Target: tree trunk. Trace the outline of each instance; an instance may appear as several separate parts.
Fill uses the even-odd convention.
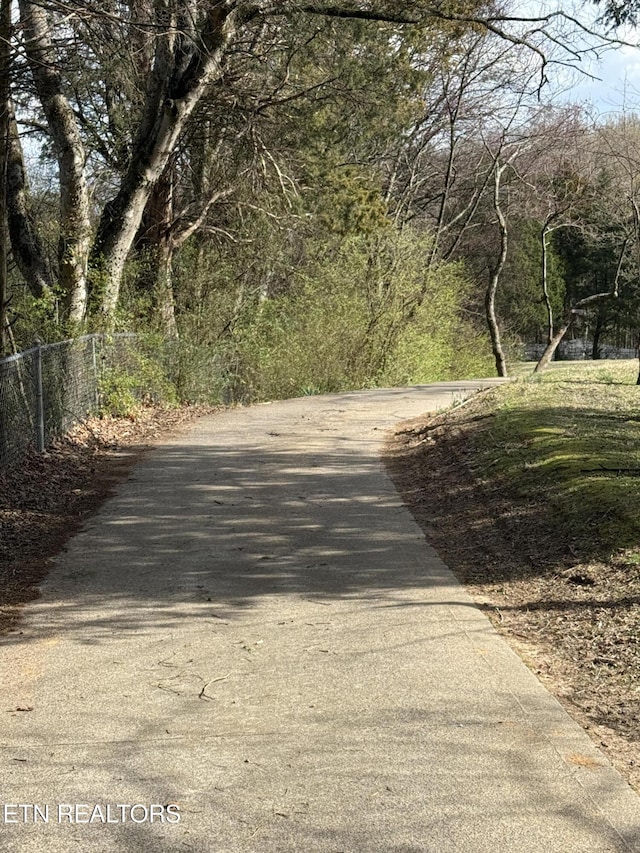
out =
[[[598,312],[594,328],[593,335],[592,349],[591,356],[592,360],[600,360],[600,340],[603,324],[600,312]]]
[[[485,307],[486,315],[492,346],[492,350],[496,367],[497,375],[501,377],[507,377],[508,374],[504,352],[502,348],[500,332],[495,309],[495,297],[499,280],[500,270],[494,270],[491,275],[490,282],[485,298]]]
[[[138,242],[144,262],[142,275],[139,280],[139,285],[152,294],[163,331],[168,338],[177,339],[178,333],[175,315],[175,304],[173,290],[173,258],[174,248],[172,236],[173,209],[174,158],[170,159],[161,177],[154,187],[145,211]]]
[[[553,310],[549,294],[548,285],[548,264],[547,237],[547,226],[546,223],[542,230],[541,235],[542,263],[542,286],[543,296],[547,313],[548,323],[548,328],[547,343],[550,344],[554,336],[554,323]]]
[[[11,102],[7,103],[9,118],[9,132],[7,158],[7,172],[6,189],[8,226],[13,258],[31,293],[36,299],[52,292],[54,284],[53,277],[47,259],[47,254],[39,232],[29,208],[24,157]]]
[[[25,36],[25,50],[40,102],[44,111],[58,160],[60,192],[60,232],[58,252],[60,284],[64,294],[67,319],[74,323],[81,323],[85,318],[87,306],[87,265],[91,236],[88,195],[85,171],[85,153],[74,112],[65,94],[45,10],[33,0],[19,0],[19,4]]]
[[[500,253],[495,267],[491,270],[489,284],[485,296],[485,309],[495,363],[498,376],[507,377],[507,370],[505,356],[502,348],[500,332],[495,309],[495,299],[500,277],[507,258],[508,248],[508,228],[506,219],[500,205],[499,195],[501,178],[506,166],[496,163],[494,179],[494,207],[497,215],[500,232]]]
[[[177,340],[179,336],[175,313],[175,303],[173,287],[173,249],[170,242],[163,245],[160,252],[156,299],[161,323],[165,336],[170,339]]]
[[[92,263],[98,283],[102,289],[100,309],[107,327],[111,324],[118,303],[121,280],[126,260],[134,241],[154,185],[161,176],[194,109],[213,81],[219,78],[222,72],[221,63],[228,44],[235,34],[238,14],[215,3],[209,10],[198,37],[190,42],[190,49],[200,51],[184,69],[180,67],[184,46],[178,43],[182,35],[179,19],[161,35],[157,36],[157,47],[144,116],[133,147],[133,156],[118,193],[105,208],[98,229],[92,254]]]
[[[0,0],[0,358],[7,352],[7,329],[8,271],[7,266],[8,244],[7,221],[7,191],[6,187],[9,138],[10,65],[11,61],[11,0]]]
[[[574,319],[573,313],[571,313],[569,320],[565,320],[556,331],[552,339],[548,344],[534,370],[534,373],[544,370],[549,364],[553,358],[558,346],[566,333],[572,324]]]

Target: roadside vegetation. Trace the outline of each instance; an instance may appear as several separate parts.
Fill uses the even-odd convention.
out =
[[[636,387],[637,362],[594,362],[556,365],[544,374],[525,375],[504,386],[484,392],[458,408],[402,425],[387,450],[390,470],[405,499],[442,556],[483,607],[492,620],[636,787],[640,786],[640,605],[640,388]]]
[[[637,342],[640,223],[640,121],[631,101],[627,114],[601,116],[556,94],[566,87],[567,66],[582,67],[585,55],[620,46],[616,26],[635,23],[639,5],[602,0],[582,5],[576,17],[556,8],[527,20],[514,4],[350,1],[324,3],[177,0],[173,5],[135,0],[102,6],[41,0],[0,0],[0,183],[7,186],[0,209],[0,285],[0,355],[88,332],[152,332],[174,350],[168,375],[179,401],[244,402],[328,391],[482,375],[520,357],[525,343],[555,348],[563,336],[588,339],[596,357],[604,345],[633,349]],[[126,377],[110,376],[115,412],[131,393]]]

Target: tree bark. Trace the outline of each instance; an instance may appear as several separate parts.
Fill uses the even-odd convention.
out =
[[[542,288],[544,301],[547,313],[548,330],[547,341],[548,345],[554,337],[554,322],[553,311],[548,288],[548,254],[547,239],[548,227],[546,222],[541,232],[542,266]]]
[[[486,315],[492,346],[492,350],[496,367],[497,375],[501,377],[507,377],[508,373],[507,371],[505,355],[501,343],[501,339],[499,327],[495,310],[495,298],[499,281],[500,270],[495,268],[490,277],[490,283],[485,296],[485,307]]]
[[[52,273],[47,260],[47,254],[29,205],[24,158],[12,104],[8,100],[9,134],[8,140],[6,189],[8,226],[13,258],[30,291],[35,298],[40,298],[52,292],[54,283]]]
[[[143,262],[143,271],[139,284],[153,294],[162,329],[166,336],[171,339],[178,339],[178,333],[175,314],[175,303],[173,289],[173,256],[174,248],[172,236],[174,167],[174,159],[172,158],[154,187],[144,214],[139,241]]]
[[[58,160],[60,191],[60,234],[58,251],[60,284],[64,294],[66,317],[73,323],[81,323],[85,318],[87,306],[87,265],[91,236],[88,195],[85,171],[85,151],[73,110],[65,94],[45,10],[33,0],[19,0],[19,4],[25,36],[25,50],[40,102],[43,108]]]
[[[157,37],[157,46],[144,115],[133,148],[133,156],[118,193],[106,206],[100,221],[92,253],[92,265],[97,286],[101,289],[100,311],[107,326],[111,325],[118,301],[121,281],[125,263],[136,236],[153,187],[162,174],[193,111],[209,87],[222,73],[222,59],[240,21],[238,11],[216,4],[208,10],[197,38],[188,39],[180,15],[174,15],[170,26],[165,22],[163,34]],[[184,56],[189,50],[192,56]]]
[[[603,324],[600,312],[598,314],[594,328],[593,335],[592,349],[591,356],[592,360],[600,360],[600,339],[602,332]]]
[[[507,222],[501,207],[499,198],[501,178],[507,165],[500,166],[496,161],[494,180],[494,208],[497,215],[500,232],[500,251],[496,264],[490,272],[490,280],[485,296],[485,309],[495,363],[498,376],[507,377],[506,361],[501,342],[500,331],[495,309],[495,300],[500,277],[506,261],[508,252],[508,229]]]
[[[565,320],[557,330],[545,349],[541,357],[534,370],[534,373],[540,372],[548,366],[556,352],[557,348],[567,331],[568,331],[574,320],[575,315],[571,314],[568,320]]]
[[[7,191],[6,187],[9,139],[9,122],[11,43],[11,0],[0,0],[0,358],[7,352],[8,269],[7,265],[8,245],[7,206]]]

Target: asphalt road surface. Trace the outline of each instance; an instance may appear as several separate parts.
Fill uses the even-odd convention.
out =
[[[370,853],[596,853],[640,850],[640,800],[495,632],[427,542],[397,495],[378,458],[385,430],[404,418],[441,407],[485,383],[458,383],[307,398],[229,411],[203,419],[148,455],[60,557],[38,600],[27,608],[21,629],[0,644],[0,850],[9,853],[64,851],[206,851],[210,853]]]

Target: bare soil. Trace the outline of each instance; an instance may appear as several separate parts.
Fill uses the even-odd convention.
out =
[[[506,639],[633,786],[640,790],[640,566],[622,555],[605,563],[585,561],[574,546],[557,541],[557,519],[551,520],[548,508],[520,494],[510,494],[500,481],[479,477],[474,461],[474,442],[481,431],[490,430],[491,412],[479,398],[453,411],[404,423],[387,443],[386,454],[387,469],[426,536]]]
[[[144,408],[133,418],[90,418],[80,423],[66,436],[57,440],[44,454],[31,453],[16,467],[0,473],[0,633],[19,630],[19,617],[22,606],[39,595],[39,586],[51,567],[55,556],[88,516],[94,513],[118,483],[124,479],[145,450],[183,425],[214,410],[208,407],[189,406],[178,408]]]

